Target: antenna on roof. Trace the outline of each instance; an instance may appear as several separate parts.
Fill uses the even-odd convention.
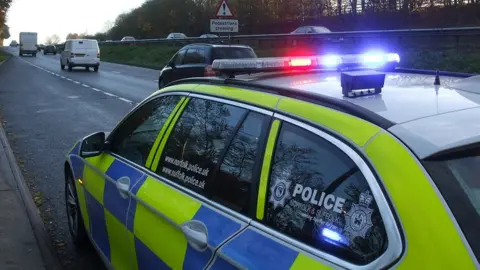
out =
[[[439,72],[437,69],[435,77],[434,85],[440,85],[440,81]]]

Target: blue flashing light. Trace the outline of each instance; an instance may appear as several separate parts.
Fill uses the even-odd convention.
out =
[[[342,240],[342,238],[340,234],[328,228],[323,228],[322,231],[322,236],[331,240],[338,242]]]

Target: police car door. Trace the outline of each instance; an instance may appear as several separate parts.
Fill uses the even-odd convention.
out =
[[[176,116],[175,123],[167,132],[168,138],[160,144],[158,152],[151,169],[156,172],[149,177],[136,193],[137,206],[135,210],[134,228],[137,262],[140,269],[202,269],[210,263],[217,248],[228,239],[245,228],[250,220],[247,216],[250,211],[255,211],[255,179],[259,172],[263,143],[271,113],[262,110],[253,111],[247,106],[226,100],[192,94],[189,101],[180,115]]]
[[[245,230],[231,239],[219,249],[210,269],[227,269],[235,267],[250,269],[320,269],[344,267],[350,269],[358,269],[362,266],[370,266],[374,269],[381,269],[395,261],[402,249],[397,232],[392,214],[373,175],[366,164],[358,154],[342,142],[326,133],[297,121],[280,115],[274,115],[280,118],[273,122],[268,141],[261,175],[255,221]],[[387,226],[393,230],[386,230]]]
[[[85,187],[91,195],[87,197],[87,206],[90,219],[91,235],[95,243],[108,261],[117,269],[131,269],[130,250],[134,250],[133,241],[133,217],[127,216],[128,208],[136,206],[131,202],[130,193],[147,178],[144,170],[151,161],[160,140],[162,128],[168,126],[169,117],[184,98],[178,95],[169,95],[154,99],[139,107],[135,111],[125,118],[111,134],[107,140],[107,149],[102,155],[88,159],[89,166],[84,172]]]

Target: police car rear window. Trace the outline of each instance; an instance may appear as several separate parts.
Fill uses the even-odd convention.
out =
[[[429,158],[423,162],[425,166],[447,203],[465,236],[477,259],[480,260],[480,162],[480,145],[472,148],[466,149],[459,151],[451,151],[446,155],[441,155],[433,158]]]
[[[388,241],[384,225],[376,203],[366,180],[357,166],[349,157],[334,145],[313,133],[287,123],[283,123],[278,138],[271,169],[265,223],[280,232],[319,250],[326,252],[342,259],[358,265],[364,265],[370,263],[384,253],[388,245]]]

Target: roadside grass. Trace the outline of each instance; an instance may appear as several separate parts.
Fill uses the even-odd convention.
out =
[[[2,62],[10,56],[9,54],[2,50],[0,50],[0,62]]]
[[[414,48],[408,48],[399,52],[401,58],[400,67],[409,68],[471,73],[480,73],[480,46],[478,49],[474,48],[442,49]],[[141,45],[133,46],[125,45],[101,46],[101,55],[102,61],[161,69],[166,61],[168,61],[180,47],[176,46],[158,45],[153,44],[151,45]],[[289,48],[276,48],[272,49],[256,49],[255,52],[260,57],[270,57],[290,55],[293,49]],[[306,51],[306,56],[312,53]]]

